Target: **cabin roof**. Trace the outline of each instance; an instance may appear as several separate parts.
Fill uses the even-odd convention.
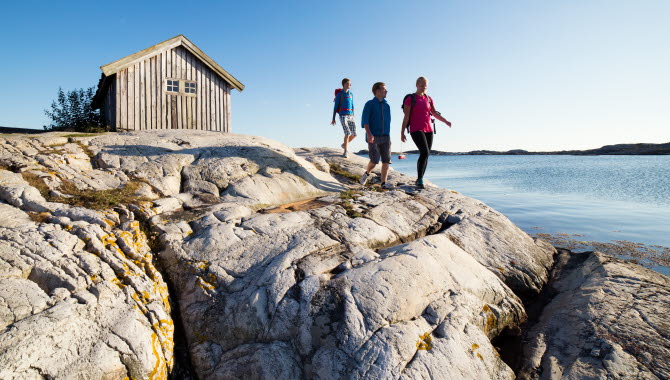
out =
[[[143,50],[127,56],[111,63],[100,67],[105,77],[109,77],[130,66],[138,62],[165,51],[181,46],[194,55],[216,73],[235,88],[240,91],[244,90],[244,85],[219,65],[206,54],[184,36],[182,34],[162,42]]]

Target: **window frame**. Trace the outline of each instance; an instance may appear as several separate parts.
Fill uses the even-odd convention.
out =
[[[166,78],[165,87],[165,89],[166,93],[171,94],[177,95],[181,93],[181,89],[182,87],[179,79],[171,78]],[[169,89],[170,87],[174,87],[174,82],[176,82],[177,90],[178,91],[174,91]],[[170,83],[173,82],[172,84]]]
[[[197,82],[192,80],[182,80],[183,84],[183,90],[184,88],[183,94],[187,96],[197,96],[198,86],[197,87]],[[193,90],[195,92],[187,92],[187,88],[187,84],[193,84],[193,87],[188,87],[188,88]]]
[[[196,97],[198,92],[198,88],[197,81],[193,80],[180,79],[176,78],[165,78],[165,82],[164,89],[167,95],[180,95],[185,96]],[[174,87],[174,84],[168,84],[171,82],[177,82],[178,90],[180,91],[174,91],[168,90],[168,87]],[[196,92],[186,92],[186,88],[187,84],[193,84],[194,86],[188,88],[193,90]]]

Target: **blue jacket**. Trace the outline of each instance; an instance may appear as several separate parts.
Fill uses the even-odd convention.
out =
[[[380,102],[376,97],[366,102],[363,111],[361,124],[363,128],[367,124],[373,136],[391,135],[390,134],[391,114],[389,105],[385,98]]]
[[[354,108],[353,95],[351,91],[346,92],[340,91],[336,96],[334,102],[334,111],[342,115],[348,115],[353,114]]]

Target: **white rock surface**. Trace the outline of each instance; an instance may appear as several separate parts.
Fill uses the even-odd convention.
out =
[[[173,328],[167,290],[160,274],[153,267],[146,243],[140,238],[137,222],[121,226],[110,235],[98,226],[81,221],[63,225],[47,223],[6,227],[0,227],[0,343],[0,379],[43,378],[119,378],[130,377],[140,379],[165,377],[172,366]]]
[[[456,223],[449,228],[447,233],[453,241],[499,277],[518,294],[525,298],[532,298],[538,294],[548,279],[548,272],[552,265],[555,249],[548,244],[533,239],[523,232],[503,215],[479,201],[464,196],[456,192],[430,188],[420,194],[436,203],[445,205],[449,214],[456,216],[450,220]]]
[[[195,131],[184,132],[164,130],[101,136],[90,141],[92,151],[97,153],[97,162],[100,167],[119,170],[129,176],[145,179],[160,190],[166,196],[177,194],[184,188],[193,191],[203,191],[219,196],[218,192],[248,199],[248,203],[273,204],[292,201],[323,194],[328,191],[339,191],[344,188],[329,176],[298,156],[290,149],[276,142],[258,137]]]
[[[27,226],[33,223],[27,214],[20,209],[4,203],[0,203],[0,227],[10,228],[17,227]]]
[[[195,230],[185,242],[174,241],[163,254],[169,275],[178,288],[183,319],[192,338],[191,353],[200,377],[231,378],[230,368],[247,368],[248,373],[260,376],[264,373],[299,373],[306,378],[415,378],[430,371],[438,378],[448,378],[453,374],[460,373],[499,378],[514,378],[513,373],[499,358],[489,341],[505,327],[518,325],[525,317],[521,302],[500,280],[442,234],[430,236],[368,256],[354,265],[349,262],[365,250],[341,235],[341,242],[332,239],[317,228],[320,221],[308,212],[285,213],[247,217],[239,226],[215,221]],[[417,342],[424,333],[431,333],[434,348],[428,353],[417,352]],[[341,214],[338,219],[350,219]]]

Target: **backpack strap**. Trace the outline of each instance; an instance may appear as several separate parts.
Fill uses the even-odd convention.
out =
[[[405,96],[403,100],[403,109],[404,107],[404,103],[408,96],[411,100],[410,104],[410,108],[409,112],[407,125],[403,126],[403,129],[408,129],[409,132],[409,127],[411,120],[411,114],[414,106],[416,102],[416,95],[413,93],[405,95]]]
[[[344,91],[340,91],[338,94],[339,98],[338,105],[338,109],[337,113],[339,114],[339,113],[342,109],[341,105],[343,96],[342,95]]]

